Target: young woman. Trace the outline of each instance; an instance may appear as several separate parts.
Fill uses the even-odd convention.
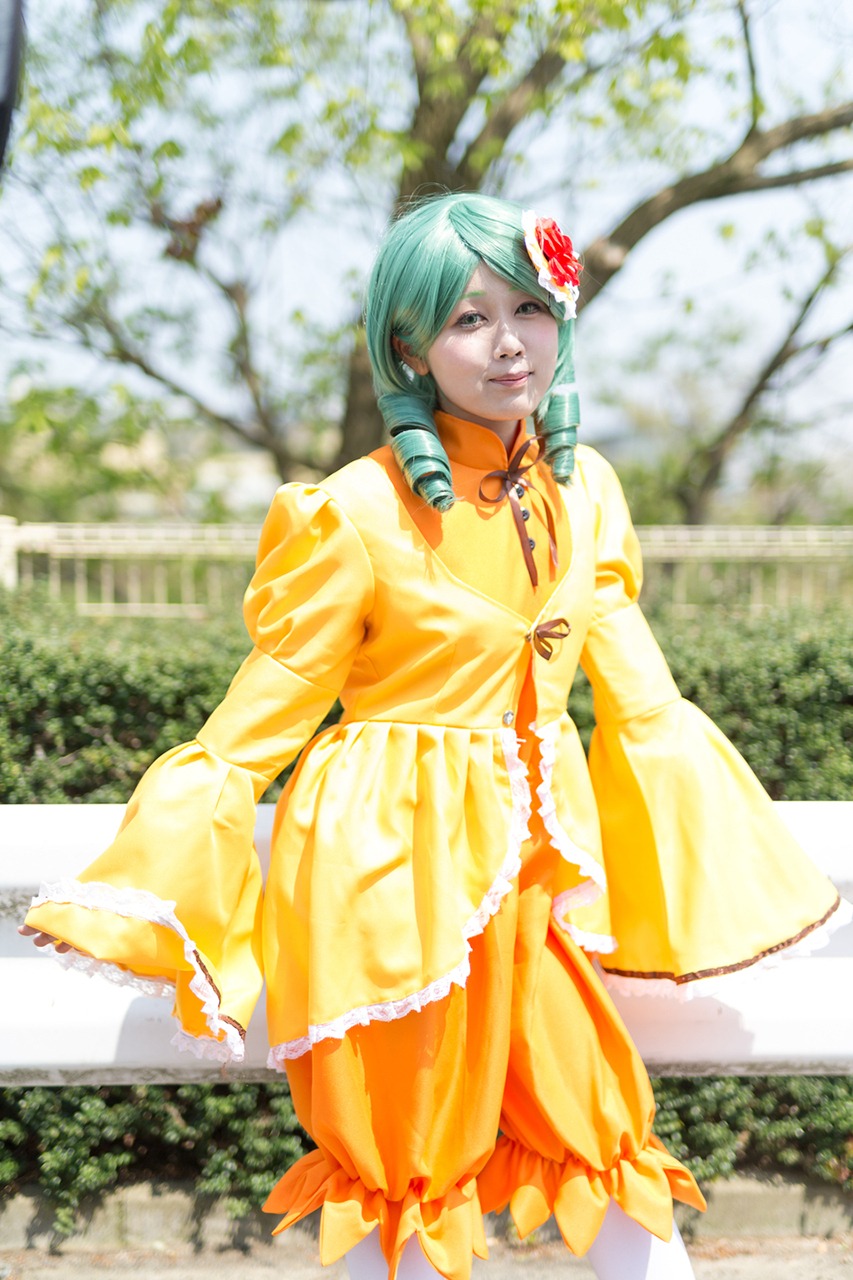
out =
[[[745,762],[697,709],[682,701],[638,608],[641,557],[616,477],[601,456],[575,444],[578,409],[571,350],[579,264],[556,224],[501,201],[462,194],[421,203],[390,227],[367,291],[367,338],[379,404],[393,442],[316,485],[283,485],[265,524],[244,614],[255,648],[195,741],[160,758],[137,787],[115,844],[75,882],[44,886],[27,920],[38,941],[71,945],[77,964],[114,966],[129,980],[173,985],[180,1044],[223,1061],[241,1057],[244,1032],[265,973],[272,1065],[287,1072],[298,1117],[317,1146],[282,1177],[266,1205],[289,1225],[322,1206],[321,1261],[347,1257],[353,1280],[470,1275],[472,1255],[487,1256],[481,1213],[508,1204],[522,1236],[554,1214],[567,1245],[607,1280],[684,1280],[692,1272],[672,1220],[672,1198],[704,1207],[694,1180],[651,1133],[654,1103],[647,1075],[601,981],[675,990],[741,969],[842,919],[837,894],[793,844]],[[279,804],[266,895],[252,844],[255,801],[312,734],[337,697],[344,716],[307,746]],[[594,686],[597,725],[588,764],[565,704],[580,661]]]

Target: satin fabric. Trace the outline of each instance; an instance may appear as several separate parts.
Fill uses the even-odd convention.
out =
[[[471,920],[487,909],[520,842],[517,756],[526,767],[546,752],[547,786],[537,778],[532,806],[550,814],[549,837],[561,854],[553,885],[561,922],[602,952],[605,966],[621,973],[680,977],[738,966],[815,926],[838,902],[833,888],[796,847],[749,768],[699,711],[682,701],[636,602],[642,581],[639,549],[616,476],[599,454],[579,446],[574,482],[559,488],[542,463],[532,469],[526,499],[541,585],[531,587],[509,507],[478,500],[483,475],[508,461],[500,440],[487,429],[438,415],[460,500],[443,518],[409,493],[388,448],[350,465],[319,486],[288,484],[278,492],[261,535],[257,570],[246,596],[245,619],[256,646],[196,740],[155,761],[131,801],[116,843],[79,877],[86,890],[47,892],[27,920],[105,961],[177,981],[179,1019],[189,1033],[222,1042],[229,1023],[245,1026],[266,971],[273,1043],[296,1045],[366,1008],[408,1000],[465,965]],[[345,708],[341,723],[315,739],[304,753],[279,809],[262,925],[261,886],[252,841],[254,800],[303,746],[338,696]],[[588,768],[565,702],[580,661],[594,686],[597,722]],[[190,943],[150,918],[144,900],[117,919],[113,886],[173,903]],[[556,618],[569,619],[572,631],[547,660],[533,647],[534,626]],[[546,503],[555,517],[559,564],[552,566],[544,532]]]
[[[171,979],[184,1045],[226,1060],[236,1056],[265,973],[273,1063],[288,1070],[299,1115],[319,1147],[284,1176],[269,1205],[294,1220],[323,1203],[323,1258],[340,1256],[378,1222],[391,1269],[413,1231],[440,1274],[461,1280],[484,1247],[480,1209],[509,1201],[522,1233],[554,1211],[571,1249],[587,1248],[613,1196],[630,1216],[663,1238],[670,1230],[672,1195],[702,1203],[691,1177],[651,1136],[652,1100],[645,1072],[581,945],[600,953],[604,968],[642,983],[737,968],[815,927],[837,908],[837,894],[793,843],[746,764],[698,710],[682,701],[637,605],[642,576],[639,549],[614,471],[591,449],[579,447],[574,482],[560,488],[540,462],[526,474],[522,494],[539,582],[532,586],[510,505],[480,499],[482,477],[510,462],[499,439],[487,429],[438,415],[459,501],[442,517],[410,494],[388,448],[355,462],[319,485],[283,485],[264,525],[244,613],[255,648],[195,740],[155,761],[131,800],[117,840],[77,881],[45,886],[26,920],[125,974]],[[280,769],[299,753],[337,697],[343,719],[308,744],[278,806],[269,879],[264,897],[252,837],[255,802]],[[592,681],[598,720],[588,766],[565,702],[580,662]],[[535,643],[538,627],[554,635],[550,657]],[[547,544],[549,523],[555,530],[557,565]]]

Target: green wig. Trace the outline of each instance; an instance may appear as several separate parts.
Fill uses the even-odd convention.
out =
[[[558,322],[558,357],[553,383],[534,414],[537,431],[544,439],[544,456],[558,482],[567,484],[573,470],[579,411],[573,368],[574,319],[565,319],[564,305],[542,287],[524,244],[521,206],[479,194],[453,194],[428,199],[413,207],[391,224],[382,243],[368,285],[366,308],[366,336],[378,405],[390,433],[393,451],[410,487],[431,506],[446,511],[454,501],[449,460],[437,433],[433,415],[437,405],[437,388],[430,374],[417,375],[393,346],[394,337],[418,357],[425,358],[480,262],[514,286],[545,302]]]

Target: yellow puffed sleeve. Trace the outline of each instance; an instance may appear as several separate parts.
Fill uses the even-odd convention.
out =
[[[245,1029],[261,988],[261,874],[253,842],[256,801],[307,741],[339,694],[360,644],[373,591],[372,569],[359,536],[334,500],[317,487],[290,484],[277,493],[261,534],[256,571],[246,594],[244,616],[255,647],[237,673],[225,697],[192,742],[172,749],[150,767],[133,794],[114,844],[76,879],[42,886],[26,922],[74,946],[78,967],[112,966],[113,975],[142,983],[146,989],[174,983],[179,1046],[226,1061],[242,1058]]]
[[[625,990],[660,990],[660,979],[672,986],[745,968],[771,953],[802,940],[831,919],[840,905],[837,892],[794,842],[754,774],[728,740],[699,709],[682,699],[637,603],[642,580],[640,549],[619,483],[611,467],[592,450],[582,450],[582,474],[596,511],[596,594],[593,618],[580,660],[593,688],[596,723],[589,755],[590,772],[600,813],[608,891],[609,920],[590,921],[590,927],[613,932],[618,948],[601,961]]]

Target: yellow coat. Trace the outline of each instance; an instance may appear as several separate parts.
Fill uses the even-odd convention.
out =
[[[560,859],[554,886],[554,919],[622,981],[681,983],[743,967],[815,929],[838,911],[838,895],[795,845],[744,761],[701,712],[681,699],[637,604],[642,574],[638,546],[615,474],[594,450],[580,447],[573,484],[561,489],[538,467],[539,501],[557,508],[558,570],[537,550],[543,583],[534,594],[517,585],[517,533],[508,501],[490,507],[491,541],[472,539],[470,565],[463,534],[478,499],[473,488],[446,518],[422,510],[406,489],[387,449],[354,463],[318,485],[287,484],[278,491],[261,535],[257,569],[246,596],[245,618],[256,647],[196,739],[157,760],[136,790],[115,843],[75,882],[44,886],[27,920],[124,973],[175,982],[179,1044],[224,1060],[237,1057],[265,972],[274,1065],[358,1024],[396,1019],[465,983],[470,945],[498,909],[516,873],[530,805],[536,806]],[[253,842],[254,804],[281,769],[301,751],[337,697],[345,714],[305,749],[278,808],[265,901]],[[579,662],[593,684],[597,724],[588,763],[565,705]],[[541,634],[558,618],[570,622],[569,637],[544,643]]]

